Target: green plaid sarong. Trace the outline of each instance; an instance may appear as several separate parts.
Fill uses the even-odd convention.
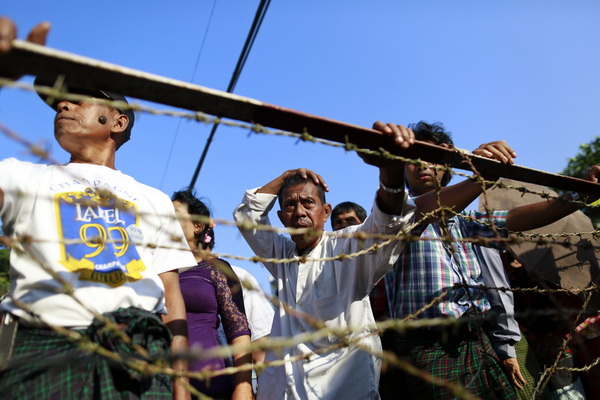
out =
[[[479,326],[473,326],[468,329],[463,329],[451,337],[442,340],[443,334],[439,332],[424,330],[413,331],[403,334],[395,333],[392,346],[396,355],[409,362],[416,367],[444,380],[462,384],[471,394],[484,399],[517,399],[515,390],[509,381],[491,345],[487,336]],[[391,380],[395,382],[396,391],[395,395],[382,394],[382,398],[405,398],[413,400],[454,399],[458,397],[445,387],[431,384],[416,376],[408,374],[398,369],[393,369],[387,373],[392,375]]]
[[[522,390],[516,390],[519,399],[524,400],[529,400],[533,398],[533,392],[542,373],[542,369],[529,346],[526,338],[523,334],[521,340],[514,346],[517,354],[517,359],[519,363],[521,372],[527,383]]]
[[[173,399],[172,379],[165,375],[146,376],[97,354],[82,350],[79,345],[50,329],[19,327],[11,361],[8,368],[0,373],[0,397],[8,399],[103,399]],[[168,357],[171,338],[169,331],[156,315],[136,308],[128,308],[105,314],[107,318],[118,324],[133,342],[145,348],[149,352],[151,362],[156,359]],[[91,326],[82,332],[95,343],[126,358],[142,359],[132,348],[104,328],[104,322],[94,320]]]

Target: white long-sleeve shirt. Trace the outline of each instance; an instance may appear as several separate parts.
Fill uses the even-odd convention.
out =
[[[323,322],[328,328],[350,331],[342,338],[334,333],[307,340],[298,339],[298,343],[281,351],[268,351],[266,362],[278,359],[290,360],[297,356],[311,355],[303,360],[286,363],[280,367],[269,367],[259,377],[258,399],[379,399],[378,391],[379,371],[381,360],[370,352],[381,352],[380,338],[373,332],[375,325],[368,295],[373,287],[395,263],[404,245],[403,241],[396,241],[371,253],[354,258],[325,261],[318,260],[336,255],[354,253],[373,244],[375,239],[367,239],[361,243],[358,239],[323,235],[316,247],[305,255],[309,260],[300,264],[295,244],[289,237],[268,231],[254,229],[241,232],[256,255],[267,258],[297,258],[292,263],[263,263],[276,280],[279,300],[296,311]],[[348,233],[362,231],[368,233],[397,234],[411,222],[414,212],[414,205],[406,203],[401,216],[393,216],[382,213],[375,202],[372,213],[363,224],[346,228],[336,233]],[[247,191],[240,206],[234,212],[234,219],[238,222],[249,220],[255,224],[270,225],[268,214],[277,199],[275,195],[259,193],[255,189]],[[309,321],[286,311],[282,306],[276,311],[270,338],[289,338],[317,331]],[[367,347],[368,353],[353,345],[324,350],[345,340],[351,341],[360,337],[359,345]]]

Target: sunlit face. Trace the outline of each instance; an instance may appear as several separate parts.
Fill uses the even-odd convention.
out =
[[[67,101],[62,101],[57,104],[57,113],[54,120],[54,129],[55,137],[63,149],[67,151],[80,146],[85,143],[108,141],[111,139],[111,130],[115,125],[120,114],[117,110],[107,105],[98,103],[92,99],[74,103]],[[107,119],[105,124],[99,122],[99,116],[105,116]]]
[[[338,214],[333,220],[333,227],[334,231],[342,229],[349,226],[362,224],[354,210],[350,210],[350,211],[343,213]]]
[[[180,202],[176,200],[172,202],[177,216],[181,226],[184,233],[184,237],[192,249],[194,249],[197,247],[197,243],[196,234],[202,231],[202,225],[196,221],[192,221],[189,214],[188,205]]]
[[[407,163],[405,166],[405,177],[409,190],[419,195],[423,194],[435,189],[440,185],[444,172],[443,170],[435,169],[431,168],[431,166],[425,166],[423,165],[419,166]]]
[[[296,228],[304,228],[311,229],[315,231],[323,231],[325,224],[328,219],[331,212],[331,205],[327,203],[323,204],[319,197],[319,193],[317,187],[312,182],[308,182],[286,188],[281,195],[281,209],[278,213],[279,218],[285,227]],[[299,252],[316,246],[321,238],[322,232],[316,235],[308,233],[292,235],[292,239],[296,244]]]

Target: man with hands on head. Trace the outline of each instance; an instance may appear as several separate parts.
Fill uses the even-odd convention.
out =
[[[61,329],[128,358],[140,358],[136,350],[124,344],[116,344],[113,333],[102,328],[105,321],[94,317],[99,314],[114,323],[148,354],[148,360],[168,358],[169,348],[174,352],[187,351],[187,330],[185,309],[179,286],[178,270],[195,263],[175,214],[171,201],[164,193],[140,183],[115,168],[116,150],[129,139],[134,117],[132,110],[114,108],[95,99],[125,100],[123,96],[100,90],[69,87],[67,79],[67,91],[92,96],[84,101],[57,100],[50,106],[55,108],[54,133],[57,143],[71,155],[69,163],[62,165],[41,165],[10,159],[0,161],[0,215],[4,232],[13,240],[10,264],[12,281],[9,295],[0,305],[0,309],[18,323],[11,359],[0,374],[0,392],[7,398],[65,399],[110,398],[187,399],[190,395],[179,378],[175,382],[175,391],[169,375],[161,374],[147,376],[98,354],[80,349],[78,344],[52,328]],[[17,29],[10,19],[0,17],[0,51],[9,52]],[[50,26],[43,22],[33,29],[27,40],[43,45]],[[0,65],[0,74],[13,80],[21,77],[13,66]],[[186,363],[177,360],[173,366],[179,372],[187,371]]]

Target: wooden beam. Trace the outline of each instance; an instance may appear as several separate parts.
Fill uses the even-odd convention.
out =
[[[420,159],[465,170],[471,170],[463,155],[455,151],[426,143],[419,142],[407,150],[400,149],[387,138],[370,129],[266,103],[253,99],[184,82],[68,53],[22,41],[14,40],[12,52],[0,55],[0,64],[3,70],[13,71],[17,74],[39,75],[50,79],[63,74],[73,85],[96,88],[101,88],[135,98],[250,123],[254,123],[277,129],[298,133],[306,132],[312,136],[340,143],[352,143],[362,148],[373,149],[383,148],[393,154],[409,158]],[[481,157],[471,156],[473,165],[479,172],[554,188],[600,194],[600,185],[583,180],[514,165],[509,165]]]

